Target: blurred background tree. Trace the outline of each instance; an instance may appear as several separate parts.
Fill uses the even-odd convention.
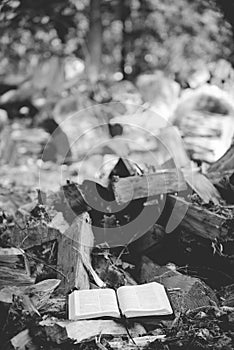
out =
[[[115,0],[111,1],[103,0],[39,0],[35,2],[28,0],[2,0],[1,5],[0,26],[1,34],[0,43],[1,47],[0,74],[5,75],[9,72],[21,72],[25,75],[30,74],[41,59],[53,56],[65,57],[75,55],[86,62],[88,77],[95,82],[102,75],[107,76],[111,73],[121,72],[119,77],[133,79],[140,73],[161,69],[171,74],[179,74],[185,77],[191,70],[222,57],[233,62],[233,45],[232,40],[234,22],[232,16],[232,5],[230,1],[220,0],[212,1],[198,0],[194,1],[188,0],[164,0]]]
[[[26,125],[48,127],[42,121],[50,122],[53,117],[57,124],[53,124],[55,128],[66,119],[63,129],[73,147],[72,152],[76,160],[88,150],[94,139],[104,139],[110,137],[108,128],[89,134],[76,146],[74,142],[79,135],[83,135],[87,129],[94,130],[96,125],[108,123],[115,117],[134,114],[138,107],[147,103],[156,111],[170,120],[180,119],[183,105],[177,110],[178,115],[174,115],[176,105],[183,102],[183,90],[190,86],[190,92],[208,83],[219,88],[219,95],[224,90],[230,93],[228,99],[233,100],[234,64],[234,21],[231,1],[224,0],[50,0],[1,0],[0,5],[0,109],[5,109],[5,122],[24,117]],[[159,126],[159,121],[142,112],[140,118],[142,123],[148,122],[149,129]],[[201,93],[209,114],[215,102],[206,91]],[[96,163],[92,162],[92,172],[102,162],[96,156]],[[57,147],[56,142],[60,145],[60,140],[53,140],[52,151]],[[118,101],[114,106],[105,102]],[[6,132],[5,140],[11,139]],[[68,115],[76,116],[71,120]],[[136,139],[136,130],[132,134]],[[145,141],[145,136],[138,139]],[[22,118],[19,125],[23,126]],[[194,125],[200,124],[195,120]]]

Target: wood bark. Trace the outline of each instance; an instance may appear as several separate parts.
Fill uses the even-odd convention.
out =
[[[127,51],[127,36],[126,25],[126,21],[130,14],[130,10],[131,11],[128,3],[127,0],[123,0],[119,2],[120,16],[120,17],[122,24],[122,31],[121,50],[121,54],[120,69],[123,75],[123,79],[126,79],[125,65],[126,61]]]
[[[90,0],[90,14],[89,31],[87,37],[87,43],[86,66],[86,70],[88,78],[92,85],[93,85],[97,82],[99,77],[100,71],[102,52],[102,30],[101,7],[101,0]]]
[[[116,199],[119,204],[128,202],[135,199],[153,197],[153,196],[168,193],[179,192],[187,188],[185,181],[181,172],[176,169],[170,169],[168,170],[163,170],[153,174],[123,178],[119,179],[113,183],[113,187]]]
[[[217,214],[197,204],[191,203],[180,197],[177,197],[173,195],[168,195],[168,216],[173,215],[180,228],[185,230],[189,233],[213,240],[218,239],[226,239],[231,235],[233,230],[231,221],[223,215]]]

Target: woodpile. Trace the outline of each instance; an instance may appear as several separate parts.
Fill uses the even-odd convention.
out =
[[[200,248],[213,259],[218,258],[218,262],[231,265],[227,274],[230,282],[234,280],[233,267],[234,258],[231,252],[234,244],[233,174],[234,166],[232,168],[233,145],[225,155],[207,170],[206,181],[219,192],[219,204],[217,200],[206,202],[190,187],[191,183],[181,169],[165,169],[158,171],[140,174],[136,166],[123,159],[119,160],[107,177],[105,185],[86,179],[82,184],[68,183],[57,194],[44,195],[39,192],[37,200],[16,210],[14,217],[10,220],[7,214],[2,213],[1,219],[0,278],[0,317],[2,349],[84,349],[88,348],[101,349],[169,349],[171,345],[189,347],[193,339],[197,346],[205,343],[214,349],[219,348],[231,349],[233,334],[226,330],[233,326],[234,313],[233,290],[230,286],[221,296],[216,294],[210,286],[198,277],[172,262],[177,255],[177,264],[183,265],[184,259],[179,256],[185,246],[187,255]],[[153,281],[158,282],[166,287],[174,309],[175,320],[138,319],[127,323],[115,320],[105,319],[71,321],[67,319],[67,296],[74,289],[82,290],[107,287],[116,289],[122,286],[140,284]],[[145,226],[137,219],[141,216],[147,219]],[[222,171],[229,171],[229,176]],[[199,265],[199,255],[196,262]]]

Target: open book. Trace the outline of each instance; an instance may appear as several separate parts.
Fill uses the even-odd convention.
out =
[[[172,315],[173,311],[165,289],[163,285],[155,282],[133,286],[121,286],[116,292],[112,289],[107,289],[80,290],[72,292],[69,296],[69,320],[89,319],[104,317],[110,317],[119,318],[123,315],[128,318],[151,316],[161,316]]]

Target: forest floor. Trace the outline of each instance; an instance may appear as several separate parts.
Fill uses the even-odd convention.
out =
[[[110,193],[105,181],[109,177],[111,168],[100,167],[100,162],[105,162],[105,150],[94,152],[81,167],[81,161],[75,160],[69,164],[60,164],[51,161],[43,162],[41,157],[49,136],[42,128],[27,126],[28,122],[24,120],[13,120],[5,134],[5,143],[1,148],[4,161],[0,170],[0,304],[1,348],[5,350],[12,349],[52,349],[168,349],[234,349],[234,301],[233,248],[234,216],[233,205],[222,200],[220,205],[205,204],[196,193],[190,198],[182,190],[179,194],[183,201],[188,201],[189,213],[176,229],[170,234],[165,233],[169,210],[169,206],[158,214],[158,218],[138,241],[113,247],[104,240],[96,244],[100,228],[104,231],[109,228],[118,228],[119,233],[126,223],[132,222],[145,208],[145,198],[134,199],[117,217],[104,209]],[[67,321],[67,294],[74,286],[81,289],[98,287],[100,280],[107,286],[116,290],[121,285],[132,285],[155,281],[162,283],[168,288],[175,315],[173,320],[142,320],[122,324],[112,320]],[[68,234],[77,234],[74,224],[87,213],[91,220],[80,227],[80,231],[85,230],[86,240],[91,226],[94,242],[89,257],[89,264],[81,261],[78,253],[71,250],[66,242]],[[155,146],[148,137],[145,154],[139,151],[142,134],[138,132],[135,136],[139,146],[132,146],[131,169],[124,163],[128,172],[128,179],[132,176],[137,179],[139,170],[135,163],[153,150]],[[91,181],[97,182],[100,190],[102,210],[89,209],[88,195],[95,199],[96,194],[92,192]],[[86,267],[80,273],[86,275],[86,284],[80,284],[74,271],[79,264]],[[115,176],[121,178],[123,169],[115,169],[119,156],[114,155]],[[118,143],[105,135],[104,140],[116,150]],[[161,162],[169,160],[160,148],[156,153]],[[160,198],[156,197],[157,205],[164,198],[166,202],[172,200],[166,192]],[[156,162],[144,170],[155,174]],[[96,133],[97,138],[106,133],[105,128]],[[88,135],[84,143],[84,154],[86,145],[93,136]],[[83,181],[89,179],[96,169],[96,174],[89,183]],[[72,150],[77,154],[81,142]],[[156,202],[148,203],[149,212]],[[205,217],[200,219],[199,213],[206,211]],[[71,273],[72,277],[68,283],[66,277]],[[84,186],[73,185],[82,181]],[[205,236],[196,232],[205,231]],[[69,325],[74,322],[74,329]]]

